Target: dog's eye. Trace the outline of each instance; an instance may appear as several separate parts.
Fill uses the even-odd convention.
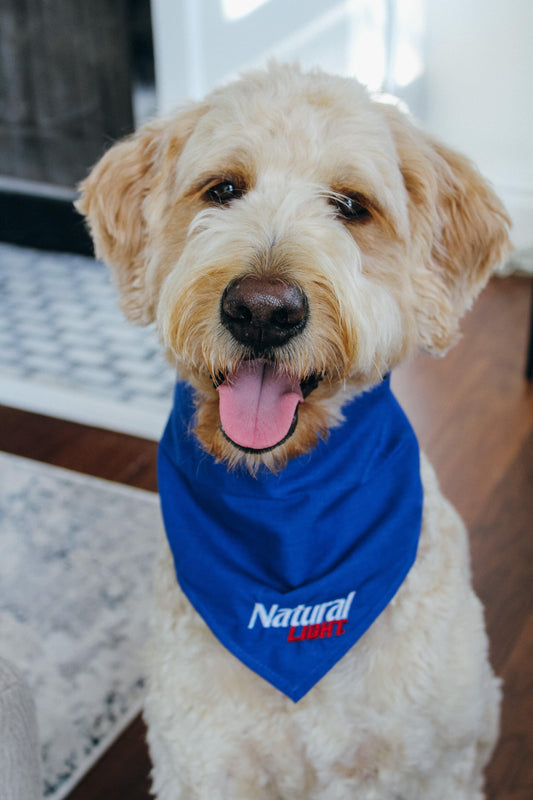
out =
[[[243,194],[243,190],[239,188],[231,181],[224,181],[210,188],[206,193],[206,198],[210,201],[220,205],[228,205],[232,200],[240,198]]]
[[[369,210],[357,196],[343,195],[338,195],[331,199],[331,203],[335,206],[338,214],[344,218],[351,221],[360,221],[368,219],[371,215]]]

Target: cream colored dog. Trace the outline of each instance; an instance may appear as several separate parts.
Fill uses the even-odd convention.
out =
[[[343,407],[357,395],[380,383],[384,375],[419,348],[441,356],[458,340],[458,323],[508,248],[507,216],[489,187],[467,160],[430,138],[394,106],[373,101],[356,81],[272,65],[219,90],[168,119],[149,123],[132,136],[111,148],[83,184],[79,208],[88,219],[98,254],[112,267],[126,317],[139,325],[155,321],[163,343],[181,378],[194,387],[196,398],[195,434],[204,450],[233,470],[282,470],[289,460],[313,449],[343,418]],[[180,590],[166,543],[159,563],[146,711],[156,796],[161,800],[327,800],[478,800],[483,797],[482,773],[497,736],[500,689],[488,663],[482,608],[471,587],[467,537],[461,520],[441,494],[432,469],[422,457],[424,512],[417,559],[393,600],[346,655],[296,704],[245,666],[220,644]],[[220,423],[218,387],[257,356],[284,375],[298,397],[298,413],[272,423],[274,440],[245,446]]]

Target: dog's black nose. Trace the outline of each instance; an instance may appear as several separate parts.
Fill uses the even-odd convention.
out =
[[[283,345],[291,338],[302,331],[306,324],[308,316],[308,304],[306,296],[298,286],[280,279],[248,276],[230,281],[223,294],[221,304],[221,318],[224,325],[240,343],[251,346],[256,352]]]

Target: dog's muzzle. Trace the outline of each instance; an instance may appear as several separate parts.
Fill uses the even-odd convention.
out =
[[[274,352],[304,330],[309,316],[309,305],[304,292],[295,284],[279,279],[263,277],[244,276],[230,282],[222,295],[220,310],[222,323],[236,341],[244,347],[244,357],[237,369],[217,384],[221,429],[227,439],[240,449],[249,452],[264,452],[281,445],[296,429],[298,406],[317,385],[320,377],[313,375],[302,381],[286,372],[276,363]]]
[[[237,341],[251,349],[255,356],[260,357],[273,348],[282,346],[304,329],[307,322],[309,311],[307,298],[298,286],[280,279],[248,276],[231,281],[224,291],[221,302],[221,321]]]

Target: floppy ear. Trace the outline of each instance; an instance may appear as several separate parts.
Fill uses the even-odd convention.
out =
[[[417,324],[420,346],[434,355],[443,355],[459,338],[459,321],[489,279],[494,269],[511,249],[508,234],[510,221],[502,204],[477,169],[469,160],[426,135],[396,109],[389,107],[386,111],[395,140],[410,207],[411,237],[416,265],[413,280],[415,295]]]
[[[97,255],[111,267],[120,296],[121,307],[129,321],[143,325],[154,320],[154,307],[145,282],[147,233],[144,202],[160,192],[166,178],[175,173],[175,166],[185,142],[192,131],[198,117],[198,111],[195,107],[186,110],[171,121],[158,120],[148,123],[138,131],[110,148],[79,187],[81,196],[76,205],[77,210],[86,217]]]

